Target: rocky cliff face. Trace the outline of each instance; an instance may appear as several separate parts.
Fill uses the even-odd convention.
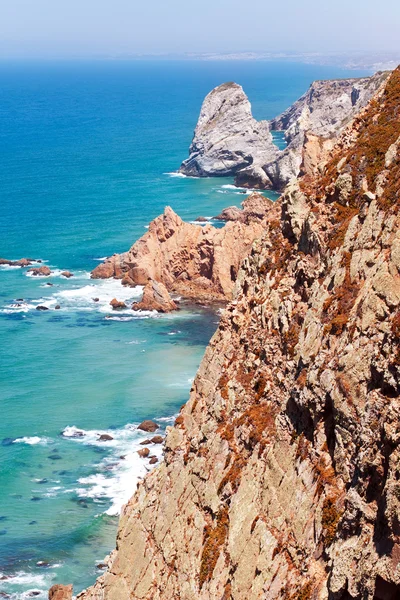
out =
[[[346,79],[314,82],[303,96],[281,115],[270,122],[257,122],[252,118],[250,104],[241,87],[236,84],[224,84],[214,89],[204,101],[190,150],[190,156],[181,166],[181,172],[194,176],[211,176],[234,175],[236,185],[253,188],[282,190],[292,178],[305,173],[315,173],[324,166],[339,134],[355,115],[364,107],[379,90],[390,74],[386,72],[359,79]],[[279,151],[272,141],[270,130],[283,130],[289,146],[283,151]]]
[[[269,212],[263,238],[255,243],[239,273],[234,301],[226,309],[197,374],[190,397],[167,436],[164,463],[146,477],[122,513],[116,549],[110,557],[108,571],[88,590],[79,596],[80,600],[160,599],[203,600],[320,600],[393,600],[400,595],[400,220],[400,71],[394,71],[384,93],[370,104],[341,137],[322,176],[293,183]]]
[[[277,148],[273,143],[268,123],[264,121],[257,122],[252,116],[250,103],[241,86],[235,83],[225,83],[212,90],[206,97],[203,103],[191,146],[189,150],[190,157],[182,163],[180,171],[186,175],[204,177],[233,175],[240,170],[249,166],[259,171],[259,187],[268,187],[269,182],[266,173],[261,169],[261,165],[274,159],[277,154]]]
[[[148,232],[134,244],[128,252],[114,255],[98,266],[92,273],[92,278],[120,278],[125,285],[146,285],[149,280],[162,283],[171,291],[195,300],[224,300],[231,299],[234,285],[241,262],[248,252],[254,240],[261,235],[265,218],[273,202],[256,192],[243,202],[243,210],[236,209],[238,218],[221,229],[216,228],[209,224],[203,226],[186,223],[169,207],[150,224]]]
[[[292,178],[305,173],[317,173],[325,164],[338,136],[343,129],[369,102],[374,95],[378,92],[389,76],[389,72],[380,72],[370,77],[355,79],[343,79],[314,82],[303,96],[281,115],[270,122],[270,127],[274,130],[283,130],[288,144],[287,148],[280,154],[276,160],[262,166],[277,189],[282,189]]]

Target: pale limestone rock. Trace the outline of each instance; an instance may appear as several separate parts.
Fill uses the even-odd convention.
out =
[[[258,164],[262,164],[272,159],[278,151],[272,140],[267,121],[257,122],[252,116],[250,103],[241,86],[232,82],[223,84],[212,90],[206,97],[201,108],[200,114],[189,151],[189,158],[184,161],[180,168],[180,172],[192,176],[221,176],[232,175],[241,169]],[[265,184],[267,177],[263,174],[261,183]]]

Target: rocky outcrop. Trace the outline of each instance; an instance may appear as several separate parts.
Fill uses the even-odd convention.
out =
[[[73,590],[72,585],[64,586],[66,585],[54,585],[49,591],[48,596],[49,600],[72,600],[72,594]]]
[[[132,305],[132,309],[136,311],[143,310],[154,310],[163,313],[174,311],[178,308],[176,304],[170,296],[167,289],[162,283],[152,280],[150,280],[143,289],[143,296],[140,302],[136,302]]]
[[[226,83],[212,90],[204,101],[189,152],[190,157],[181,164],[180,172],[193,176],[218,176],[235,175],[235,184],[241,187],[282,190],[290,180],[301,174],[314,174],[321,171],[327,161],[336,139],[343,129],[380,89],[389,76],[389,72],[382,72],[366,78],[319,81],[314,82],[303,96],[281,115],[269,122],[264,121],[258,122],[252,118],[250,104],[242,88],[235,83]],[[272,141],[271,130],[284,130],[288,147],[280,152]]]
[[[203,226],[186,223],[169,207],[150,224],[148,232],[134,244],[126,254],[114,255],[98,266],[92,273],[92,278],[104,278],[115,277],[121,279],[124,285],[147,285],[149,280],[162,283],[168,290],[195,300],[222,300],[231,299],[235,281],[240,264],[255,239],[261,235],[266,214],[274,203],[259,194],[255,194],[244,202],[243,221],[230,222],[222,229],[216,228],[209,224]],[[152,293],[149,287],[147,292]]]
[[[383,95],[366,109],[342,135],[321,177],[304,179],[299,185],[293,184],[268,213],[264,236],[255,242],[238,275],[234,302],[229,305],[203,359],[187,402],[166,437],[164,462],[141,482],[136,493],[122,511],[116,549],[111,555],[108,569],[91,588],[78,596],[82,600],[193,600],[332,600],[386,600],[400,597],[400,510],[399,473],[400,451],[400,155],[392,149],[400,138],[400,71],[392,75]],[[336,182],[342,173],[351,177],[352,189]]]
[[[32,276],[46,276],[46,277],[51,275],[51,271],[49,267],[44,265],[44,266],[39,267],[35,267],[28,269],[28,273],[32,273]]]
[[[346,125],[368,104],[371,99],[381,88],[389,76],[389,72],[380,72],[370,77],[321,81],[315,81],[304,95],[280,116],[270,122],[271,130],[284,130],[288,146],[279,156],[276,161],[262,166],[276,189],[283,189],[290,180],[300,174],[319,174],[326,164],[336,139]]]
[[[233,175],[239,170],[250,166],[253,171],[257,166],[272,160],[278,152],[273,142],[267,121],[257,122],[252,116],[250,103],[241,86],[235,83],[229,82],[221,85],[211,91],[206,97],[201,108],[199,119],[195,130],[193,140],[189,150],[189,158],[183,162],[180,168],[180,172],[190,176],[204,177]],[[257,187],[268,188],[267,176],[259,166],[260,171],[257,176],[259,180]]]

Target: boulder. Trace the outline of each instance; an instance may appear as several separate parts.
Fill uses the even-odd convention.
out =
[[[169,293],[164,284],[158,281],[150,280],[144,288],[142,300],[133,304],[132,309],[136,311],[141,310],[155,310],[163,313],[170,312],[177,309],[177,306],[171,298]]]
[[[70,278],[73,277],[73,273],[71,273],[71,272],[67,270],[68,271],[64,271],[61,273],[61,277],[62,276],[66,278]]]
[[[150,452],[151,451],[147,448],[144,448],[137,451],[138,455],[143,458],[147,458],[149,456]]]
[[[150,464],[152,465],[157,463],[158,462],[158,458],[155,456],[154,456],[150,458],[149,463]]]
[[[49,308],[43,305],[38,305],[37,307],[36,305],[36,310],[41,311],[45,311],[49,310]]]
[[[151,420],[146,420],[139,424],[138,429],[146,432],[150,432],[152,433],[159,429],[159,425],[155,422]]]
[[[162,444],[164,442],[164,438],[160,435],[158,435],[151,438],[150,442],[154,444]]]
[[[51,271],[49,267],[45,265],[44,265],[40,267],[29,268],[28,272],[32,273],[33,276],[49,276],[51,275]]]
[[[110,305],[113,309],[114,310],[119,310],[127,308],[127,306],[123,301],[119,301],[115,298],[110,301]]]
[[[66,585],[56,584],[51,587],[49,591],[48,596],[49,600],[72,600],[73,586],[71,585]]]
[[[114,439],[111,435],[107,434],[102,434],[100,435],[99,436],[98,441],[110,441]]]
[[[60,310],[61,308],[61,307],[58,303],[55,307],[55,310]]]

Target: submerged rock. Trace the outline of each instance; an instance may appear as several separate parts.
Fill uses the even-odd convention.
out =
[[[111,435],[107,434],[102,434],[98,436],[98,441],[110,441],[114,439]]]
[[[38,305],[37,307],[36,305],[36,310],[41,311],[45,311],[49,310],[49,308],[43,305]]]

